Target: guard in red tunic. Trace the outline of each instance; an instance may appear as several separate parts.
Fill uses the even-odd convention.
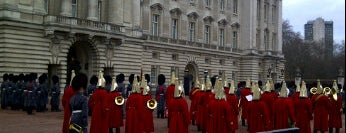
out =
[[[260,91],[256,88],[258,88],[257,85],[253,85],[252,87],[253,91],[253,95],[252,100],[250,98],[250,101],[247,107],[246,113],[248,117],[247,116],[248,126],[248,132],[251,133],[266,131],[268,128],[269,123],[270,125],[270,120],[268,108],[266,104],[262,101],[260,101]]]
[[[205,86],[203,80],[202,81],[201,86],[199,91],[197,92],[196,93],[194,99],[196,102],[195,107],[196,105],[196,111],[194,113],[196,117],[196,123],[198,132],[199,131],[201,131],[201,127],[200,129],[202,123],[203,117],[203,111],[204,111],[206,110],[203,110],[204,106],[205,99],[203,99],[203,97],[205,93]]]
[[[166,103],[166,107],[168,112],[168,116],[169,116],[169,111],[168,109],[170,100],[174,98],[175,81],[175,71],[172,71],[171,73],[171,77],[170,81],[171,83],[167,88],[165,95]],[[168,117],[167,121],[168,127],[169,125],[169,117]]]
[[[295,125],[295,119],[293,102],[291,98],[288,98],[288,89],[286,85],[286,84],[285,80],[282,85],[279,98],[275,101],[274,102],[272,106],[272,111],[273,119],[272,124],[274,124],[274,129],[281,129],[290,128]]]
[[[214,91],[215,95],[214,100],[213,100],[209,103],[208,114],[209,114],[208,129],[207,128],[208,133],[228,133],[231,131],[230,128],[231,126],[234,122],[232,118],[233,117],[232,114],[231,106],[229,104],[226,100],[226,96],[224,92],[223,87],[222,79],[220,77],[216,82],[214,86]]]
[[[294,102],[295,113],[296,119],[296,127],[300,128],[299,129],[299,133],[311,133],[311,129],[310,122],[313,118],[312,113],[312,104],[310,99],[308,98],[306,86],[304,81],[302,81],[302,85],[300,91],[300,98]]]
[[[271,83],[272,80],[270,78],[265,85],[264,92],[265,93],[261,94],[261,102],[262,100],[265,104],[266,102],[267,107],[272,107],[272,106],[274,102],[277,98],[277,93],[275,91],[271,91],[274,90],[273,85]],[[273,129],[273,125],[268,125],[268,129],[271,130]],[[268,110],[270,115],[271,113],[272,115],[272,108],[269,108]],[[273,117],[271,114],[270,118],[272,121],[273,119]]]
[[[187,133],[189,132],[188,127],[190,123],[190,118],[189,114],[187,101],[183,98],[184,90],[181,84],[179,86],[178,79],[177,77],[175,80],[176,81],[175,86],[174,97],[170,102],[169,111],[169,116],[170,120],[168,133]]]
[[[212,92],[212,85],[211,80],[209,76],[210,75],[207,75],[206,80],[206,93],[205,91],[203,97],[202,95],[203,100],[201,112],[201,123],[200,128],[202,132],[203,133],[205,133],[207,130],[209,122],[208,112],[209,104],[213,99],[214,101],[214,94]]]
[[[231,112],[230,110],[229,115],[231,116],[230,131],[231,133],[235,133],[238,128],[238,120],[239,110],[238,105],[239,101],[237,97],[234,92],[235,92],[235,84],[233,79],[231,82],[231,86],[229,90],[229,92],[227,96],[227,101],[231,108]]]
[[[333,130],[335,127],[335,132],[338,133],[340,132],[340,128],[342,128],[342,97],[337,94],[338,92],[338,87],[336,82],[334,79],[333,84],[333,86],[331,90],[331,95],[330,93],[329,98],[331,102],[331,106],[332,106],[330,110],[329,121],[329,131],[330,133],[334,131]]]
[[[64,92],[64,94],[62,98],[62,105],[64,109],[64,118],[63,122],[62,133],[68,133],[69,129],[69,123],[71,115],[71,111],[72,112],[69,105],[70,101],[70,100],[77,92],[73,90],[71,85],[74,77],[75,77],[75,73],[74,70],[72,70],[70,83],[69,87],[66,88]]]
[[[251,83],[249,79],[246,81],[246,85],[245,87],[241,89],[240,96],[241,96],[240,98],[240,102],[239,107],[241,108],[242,114],[241,113],[242,126],[245,126],[245,121],[247,118],[247,113],[245,113],[247,110],[247,106],[249,102],[246,97],[252,95],[251,89],[250,86],[251,88]]]
[[[328,114],[329,114],[328,110],[332,108],[329,100],[328,97],[323,94],[323,89],[321,84],[319,80],[318,81],[317,86],[317,90],[316,94],[312,96],[312,101],[314,116],[314,132],[315,132],[319,131],[324,132],[328,131]]]
[[[123,125],[123,117],[122,107],[125,101],[121,94],[118,91],[118,86],[116,82],[114,76],[112,82],[111,87],[111,91],[108,95],[109,112],[108,117],[109,115],[109,133],[113,133],[113,128],[117,129],[116,130],[116,133],[120,133],[120,127],[124,126]]]
[[[125,133],[143,133],[143,127],[141,123],[140,118],[141,112],[139,112],[139,103],[141,92],[137,77],[135,74],[134,78],[135,77],[132,85],[132,93],[131,93],[126,101],[126,116],[125,129]]]
[[[292,96],[293,103],[294,102],[296,101],[299,100],[300,96],[300,91],[301,89],[299,84],[297,82],[296,85],[296,90]]]
[[[109,127],[108,129],[109,122],[108,124],[109,105],[107,101],[108,99],[108,93],[105,87],[106,86],[106,82],[103,76],[103,72],[100,71],[99,73],[97,87],[99,88],[95,90],[89,101],[89,107],[91,107],[92,113],[91,120],[90,133],[105,133],[109,132]]]
[[[148,93],[150,90],[149,86],[147,84],[150,78],[147,78],[143,75],[141,79],[141,85],[142,95],[139,96],[139,103],[140,119],[141,120],[140,123],[141,124],[143,125],[143,130],[145,133],[149,133],[154,132],[153,112],[153,110],[154,108],[147,106],[148,101],[152,100],[152,98],[150,94]]]
[[[197,103],[196,105],[197,101],[196,98],[197,92],[198,94],[201,87],[200,83],[198,79],[199,78],[197,78],[194,84],[194,88],[192,89],[191,90],[189,95],[190,101],[191,99],[190,109],[190,113],[192,124],[193,125],[195,125],[196,121]]]

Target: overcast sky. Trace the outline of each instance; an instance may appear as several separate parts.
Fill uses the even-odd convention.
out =
[[[288,19],[291,25],[293,26],[294,30],[300,32],[303,37],[304,35],[304,24],[309,20],[313,20],[319,17],[321,17],[326,21],[330,21],[331,19],[334,23],[334,40],[338,43],[342,42],[341,41],[341,40],[345,40],[345,0],[282,0],[283,2],[282,7],[283,5],[283,19]]]

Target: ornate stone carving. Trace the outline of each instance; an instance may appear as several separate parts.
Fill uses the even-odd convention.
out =
[[[51,60],[51,64],[59,64],[59,54],[61,50],[61,44],[60,46],[61,39],[59,38],[57,37],[59,36],[53,35],[50,36],[51,41],[50,44],[49,49],[52,55]]]

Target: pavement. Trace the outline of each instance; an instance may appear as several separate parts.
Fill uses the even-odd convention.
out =
[[[26,112],[22,111],[16,111],[7,109],[5,110],[1,110],[0,108],[0,133],[60,133],[61,131],[62,124],[63,120],[63,111],[59,112],[52,112],[48,111],[44,112],[36,112],[35,111],[33,115],[27,115]],[[156,113],[155,110],[153,114],[154,120],[155,133],[163,133],[168,132],[167,123],[167,119],[162,119],[156,118]],[[189,125],[189,129],[190,133],[198,133],[196,126]],[[246,127],[240,126],[237,132],[238,133],[246,133]],[[343,120],[343,127],[345,124],[345,115],[342,116]],[[341,128],[341,132],[345,132],[345,127]],[[121,132],[123,132],[124,128],[121,128]],[[89,118],[89,125],[90,123],[90,116]],[[313,124],[310,125],[313,127]]]

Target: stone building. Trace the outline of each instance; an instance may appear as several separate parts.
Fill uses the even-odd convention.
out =
[[[281,25],[282,19],[282,0],[0,0],[0,76],[4,73],[30,73],[28,72],[56,74],[61,78],[61,84],[64,85],[68,79],[72,69],[86,73],[90,76],[95,75],[101,70],[108,74],[116,75],[123,72],[127,77],[132,73],[138,74],[142,71],[151,75],[151,85],[155,85],[157,74],[164,74],[169,81],[171,71],[175,70],[180,79],[189,75],[191,84],[197,74],[201,80],[206,70],[211,76],[225,74],[229,80],[233,79],[239,81],[248,79],[257,80],[266,80],[269,68],[272,76],[276,82],[283,78],[284,64],[285,60],[282,51],[282,29]]]

